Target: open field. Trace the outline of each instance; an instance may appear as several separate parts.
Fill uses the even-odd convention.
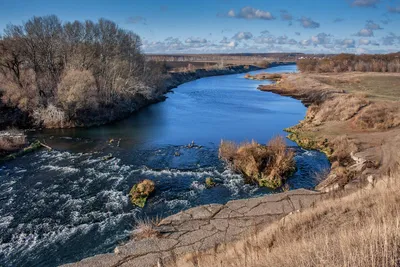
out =
[[[311,87],[333,88],[339,90],[343,90],[352,93],[356,93],[378,100],[400,100],[400,74],[396,73],[362,73],[357,72],[353,73],[329,74],[302,74],[303,79],[314,79],[315,82],[312,83]]]

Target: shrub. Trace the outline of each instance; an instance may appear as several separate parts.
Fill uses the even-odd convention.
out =
[[[99,98],[98,92],[96,88],[96,82],[91,72],[87,70],[79,71],[80,70],[69,69],[61,80],[58,86],[57,91],[58,99],[64,110],[68,110],[72,116],[75,116],[75,112],[80,109],[90,108],[93,109],[97,109],[99,104]]]
[[[52,104],[51,104],[45,108],[41,108],[37,109],[33,112],[33,116],[36,122],[39,126],[43,126],[49,128],[57,128],[61,127],[62,128],[66,122],[66,117],[64,111],[58,108]]]

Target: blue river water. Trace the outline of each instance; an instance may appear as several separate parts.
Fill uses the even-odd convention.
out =
[[[38,138],[53,147],[52,151],[42,150],[7,163],[0,166],[0,266],[52,266],[75,261],[100,253],[111,252],[116,245],[127,240],[138,219],[149,217],[163,217],[197,205],[216,203],[225,203],[230,200],[258,196],[275,192],[246,183],[241,176],[230,171],[218,158],[218,146],[221,139],[233,140],[238,142],[255,140],[263,144],[276,135],[285,135],[283,129],[296,124],[305,116],[306,108],[297,100],[258,90],[256,86],[270,82],[244,79],[244,73],[199,79],[180,86],[169,93],[166,101],[146,107],[127,119],[105,126],[83,129],[46,130],[31,133],[31,138]],[[297,172],[287,181],[291,188],[313,188],[316,184],[312,173],[329,167],[329,163],[323,153],[303,150],[288,140],[288,144],[296,150]],[[145,178],[155,180],[156,192],[143,209],[132,206],[127,195],[133,184]],[[256,72],[296,72],[296,65],[276,67]],[[205,189],[204,182],[206,177],[213,177],[217,183],[216,188]],[[203,148],[189,148],[185,146],[193,141]],[[103,156],[113,154],[112,160],[103,161]]]

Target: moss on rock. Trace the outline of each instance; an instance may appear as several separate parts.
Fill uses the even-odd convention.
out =
[[[142,208],[144,207],[149,196],[154,192],[155,188],[155,183],[150,180],[146,179],[141,182],[137,184],[134,185],[130,191],[129,195],[132,204]]]
[[[211,188],[215,186],[216,184],[213,178],[209,177],[207,177],[205,181],[206,186],[207,188]]]

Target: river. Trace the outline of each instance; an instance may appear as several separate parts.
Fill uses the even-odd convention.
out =
[[[244,74],[229,75],[205,78],[184,84],[167,94],[167,100],[147,107],[126,119],[109,125],[85,129],[46,130],[30,133],[30,139],[38,138],[53,147],[52,151],[42,150],[0,165],[0,266],[52,266],[75,261],[100,253],[111,252],[116,245],[127,240],[136,222],[143,218],[163,217],[197,205],[216,203],[225,203],[230,200],[259,196],[273,191],[244,183],[242,176],[232,173],[218,158],[218,146],[221,138],[239,142],[253,139],[264,144],[275,135],[285,135],[283,129],[296,124],[304,117],[306,109],[301,102],[291,98],[257,90],[258,84],[269,84],[269,81],[255,81],[244,79]],[[303,150],[288,140],[288,144],[295,148],[298,171],[288,181],[290,188],[312,188],[316,185],[312,173],[330,167],[326,157],[319,152]],[[145,178],[152,179],[156,184],[156,192],[143,209],[132,206],[127,195],[132,185]],[[295,65],[273,67],[267,70],[251,72],[293,72],[297,70]],[[205,189],[204,182],[206,177],[213,177],[217,183],[216,188]],[[189,148],[185,146],[193,141],[203,148]],[[102,158],[111,153],[114,158],[106,161]]]

